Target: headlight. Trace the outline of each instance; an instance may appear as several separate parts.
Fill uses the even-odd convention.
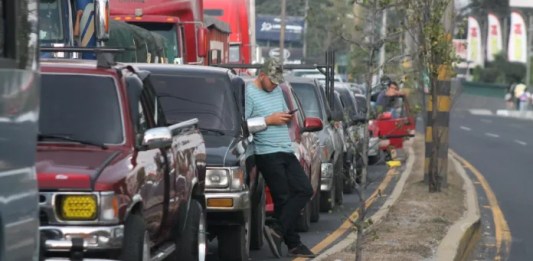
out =
[[[114,193],[112,192],[101,192],[100,195],[100,211],[99,220],[103,222],[118,222],[119,209],[118,206],[118,199]]]
[[[93,220],[97,218],[97,200],[96,195],[62,195],[58,197],[59,208],[59,212],[62,219],[71,221],[78,220]]]
[[[206,188],[228,188],[231,190],[243,190],[245,181],[244,178],[244,172],[241,167],[234,167],[226,168],[220,167],[222,168],[208,168],[206,172]]]
[[[322,178],[329,178],[333,176],[333,164],[331,163],[322,163],[321,166],[321,170]]]
[[[224,188],[228,187],[229,183],[229,174],[227,170],[222,168],[220,169],[207,169],[206,174],[206,178],[205,183],[207,188]]]

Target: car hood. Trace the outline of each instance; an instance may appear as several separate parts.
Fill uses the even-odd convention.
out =
[[[120,151],[106,150],[92,150],[82,149],[78,150],[54,148],[55,149],[38,150],[37,154],[36,167],[40,189],[49,190],[62,189],[77,189],[88,190],[93,189],[95,183],[101,173],[116,157]]]
[[[204,135],[205,145],[206,143],[207,161],[207,166],[233,166],[238,164],[238,156],[231,152],[235,150],[236,144],[236,140],[234,137],[226,135],[222,136]]]

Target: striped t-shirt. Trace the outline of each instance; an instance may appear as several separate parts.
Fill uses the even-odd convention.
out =
[[[256,86],[253,82],[249,82],[246,87],[245,108],[245,119],[257,117],[265,117],[277,112],[284,112],[288,111],[282,90],[280,87],[276,87],[272,92],[266,92]],[[276,126],[271,124],[266,130],[254,134],[254,138],[255,154],[259,155],[280,152],[294,153],[291,140],[289,134],[289,130],[287,125]]]

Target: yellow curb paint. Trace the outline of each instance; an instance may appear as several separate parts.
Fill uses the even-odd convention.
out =
[[[475,175],[481,185],[487,196],[489,203],[491,211],[492,210],[495,228],[496,248],[496,253],[495,260],[504,260],[502,248],[507,256],[510,252],[511,240],[512,239],[511,232],[508,225],[506,220],[500,207],[497,199],[489,184],[479,170],[478,170],[469,162],[460,156],[452,150],[450,150],[452,156],[458,160]]]
[[[343,235],[349,230],[353,229],[354,226],[352,222],[355,221],[359,218],[359,208],[357,208],[339,227],[311,249],[314,253],[318,254],[329,246]],[[365,205],[367,209],[374,203],[377,198],[379,198],[379,193],[387,188],[396,172],[396,168],[390,168],[385,177],[376,190],[369,196],[365,202]],[[307,260],[306,258],[296,258],[292,261],[302,261]]]

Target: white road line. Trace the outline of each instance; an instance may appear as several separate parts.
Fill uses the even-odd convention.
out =
[[[484,123],[491,123],[494,121],[487,119],[481,119],[480,121]]]
[[[500,136],[498,134],[490,133],[486,132],[488,133],[485,133],[485,135],[491,137],[495,138],[499,138]]]
[[[519,140],[514,140],[515,142],[523,146],[527,146],[527,143],[523,141]]]
[[[460,126],[460,129],[467,131],[471,131],[471,128],[463,126]]]
[[[469,112],[473,115],[493,115],[493,112],[489,110],[485,109],[470,109]]]

